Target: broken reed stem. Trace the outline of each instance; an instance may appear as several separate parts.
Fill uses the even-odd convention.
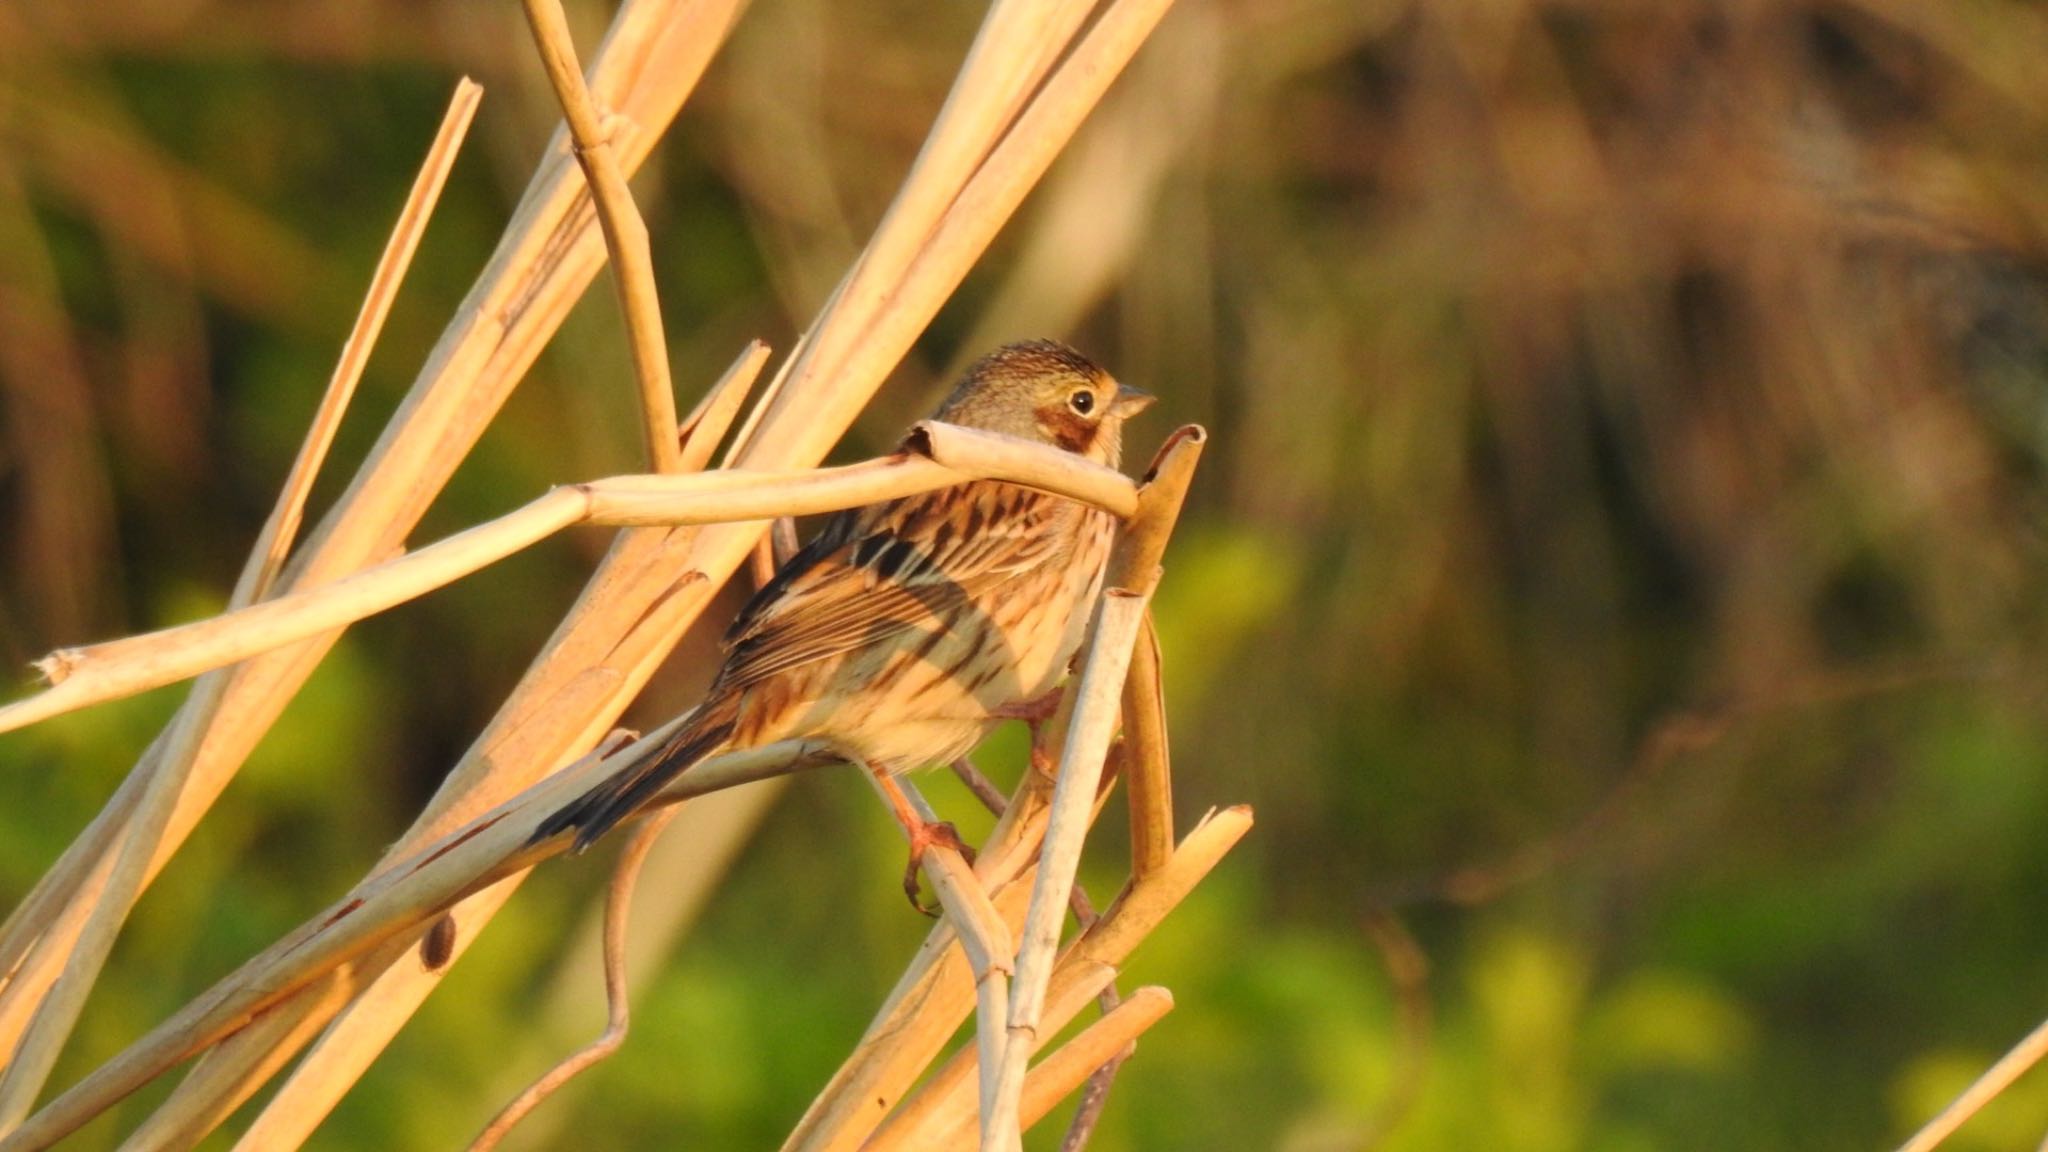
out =
[[[997,1115],[986,1123],[1014,1145],[1023,1081],[1030,1057],[1037,1045],[1046,988],[1087,827],[1087,810],[1095,801],[1099,779],[1117,726],[1129,668],[1166,547],[1207,436],[1199,426],[1187,426],[1170,435],[1157,454],[1139,495],[1136,513],[1125,524],[1108,563],[1099,613],[1082,655],[1080,685],[1065,696],[1056,718],[1060,765],[1026,927],[1022,933],[1002,1068],[998,1075]],[[1134,821],[1171,828],[1171,815],[1156,812],[1171,797],[1162,780],[1151,780],[1146,795],[1132,797]],[[984,1135],[984,1152],[1000,1152]]]
[[[698,472],[705,469],[743,407],[771,351],[766,342],[756,339],[750,341],[684,421],[680,429],[681,451],[681,472]]]
[[[607,1009],[607,1026],[595,1040],[567,1056],[531,1084],[490,1120],[469,1147],[469,1152],[489,1152],[537,1106],[579,1074],[612,1055],[623,1044],[630,1026],[630,993],[626,968],[626,939],[630,919],[632,895],[646,857],[679,809],[671,805],[638,822],[620,853],[607,894],[603,926],[603,967]]]
[[[306,502],[422,238],[482,97],[482,87],[465,76],[460,80],[373,273],[369,287],[300,450],[288,474],[271,515],[261,529],[235,593],[230,599],[231,607],[263,600],[279,573],[298,533]]]
[[[1130,850],[1133,873],[1141,876],[1162,866],[1171,853],[1175,837],[1170,764],[1159,643],[1151,614],[1147,611],[1136,641],[1122,699],[1122,741],[1130,825]]]
[[[574,152],[585,176],[608,251],[638,386],[648,468],[657,473],[672,474],[685,470],[678,451],[676,411],[661,314],[654,282],[648,234],[583,75],[560,0],[522,0],[545,70],[561,105]]]
[[[159,687],[371,616],[479,570],[575,524],[654,525],[712,524],[828,512],[913,495],[972,479],[997,479],[1044,489],[1128,516],[1137,504],[1136,488],[1124,475],[1053,448],[1000,435],[928,422],[918,425],[907,444],[945,454],[950,466],[922,456],[896,456],[854,465],[783,474],[731,470],[663,476],[616,477],[557,488],[519,510],[344,579],[210,619],[62,653],[71,674],[59,685],[0,709],[0,733],[88,705]]]

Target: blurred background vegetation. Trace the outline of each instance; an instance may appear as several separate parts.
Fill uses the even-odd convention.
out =
[[[1256,805],[1256,832],[1137,957],[1130,980],[1169,984],[1180,1003],[1122,1074],[1096,1149],[1866,1149],[1896,1142],[2047,1012],[2048,716],[2042,709],[2048,424],[2048,8],[2015,0],[1438,0],[1184,0],[843,450],[848,459],[885,449],[969,354],[1018,335],[1065,336],[1164,400],[1135,443],[1196,420],[1217,432],[1159,598],[1183,818],[1222,802]],[[458,73],[486,84],[484,109],[336,453],[359,459],[482,261],[556,116],[515,4],[0,0],[0,662],[203,615],[221,604],[308,418],[394,212]],[[563,539],[352,631],[137,912],[56,1082],[67,1082],[344,888],[404,826],[534,653],[606,541]],[[785,350],[862,242],[921,138],[980,14],[972,5],[759,0],[637,185],[649,216],[684,403],[754,335]],[[639,1003],[629,1048],[556,1110],[556,1146],[760,1148],[777,1141],[847,1049],[925,928],[897,893],[898,835],[851,773],[792,786]],[[314,1143],[339,1150],[456,1147],[525,1077],[600,1019],[594,976],[575,1029],[531,1035],[562,944],[586,930],[604,869],[593,863],[543,868]],[[616,307],[597,285],[417,537],[425,541],[515,506],[553,483],[635,468],[634,408]],[[172,689],[0,739],[0,902],[10,906],[102,803],[180,696]],[[2048,1079],[2013,1090],[1951,1146],[2032,1148],[2048,1128]],[[688,644],[637,718],[672,712],[702,676]],[[571,5],[582,44],[595,44],[609,6]],[[986,757],[1014,772],[1014,734]]]

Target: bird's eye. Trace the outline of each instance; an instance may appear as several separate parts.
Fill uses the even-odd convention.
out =
[[[1085,416],[1093,411],[1095,404],[1095,395],[1087,389],[1080,389],[1071,395],[1068,402],[1071,409],[1077,414]]]

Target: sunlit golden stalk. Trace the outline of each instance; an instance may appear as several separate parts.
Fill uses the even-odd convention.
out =
[[[1142,876],[1162,866],[1171,853],[1175,835],[1171,778],[1159,642],[1149,611],[1136,642],[1122,700],[1124,767],[1130,822],[1132,874]]]

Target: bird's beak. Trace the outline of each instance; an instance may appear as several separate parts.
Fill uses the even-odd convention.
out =
[[[1125,384],[1119,383],[1110,411],[1112,415],[1120,419],[1132,417],[1150,406],[1157,400],[1155,396]]]

